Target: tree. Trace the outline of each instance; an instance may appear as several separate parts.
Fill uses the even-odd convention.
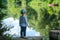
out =
[[[33,25],[33,28],[40,32],[42,35],[48,35],[49,30],[54,29],[56,29],[60,27],[59,24],[60,26],[60,15],[59,17],[60,13],[59,15],[60,11],[60,7],[59,3],[60,4],[59,0],[26,0],[22,1],[24,2],[23,4],[26,5],[27,12],[28,20],[29,18],[29,23]],[[7,0],[7,9],[9,13],[9,16],[11,16],[15,18],[18,18],[20,16],[20,12],[21,8],[19,4],[22,2],[18,2],[19,7],[15,7],[14,3],[15,5],[15,0]],[[58,4],[59,6],[49,6],[49,4]],[[19,0],[17,1],[21,1],[23,0]],[[25,2],[26,2],[26,4],[24,4]],[[2,7],[2,6],[1,5],[1,7]],[[25,7],[26,6],[24,6],[24,7]],[[12,11],[12,9],[13,9],[13,10]],[[58,27],[57,28],[57,26],[58,26]]]
[[[11,39],[11,38],[5,35],[4,37],[3,33],[6,32],[8,30],[10,30],[6,28],[8,27],[3,27],[2,29],[2,23],[1,23],[3,19],[7,16],[7,3],[6,5],[7,1],[8,0],[0,0],[0,40],[9,40],[7,38]]]
[[[49,30],[53,29],[57,29],[60,28],[59,23],[60,25],[60,15],[59,17],[60,13],[59,15],[60,11],[60,6],[53,6],[49,6],[49,4],[58,4],[59,5],[59,3],[60,5],[59,0],[33,0],[28,3],[29,5],[29,7],[27,8],[28,12],[28,13],[27,13],[31,24],[33,25],[33,29],[34,28],[38,31],[43,35],[48,35]],[[37,18],[37,20],[35,19],[33,18],[36,18],[32,16],[36,16]],[[36,11],[32,12],[34,9]],[[29,8],[30,6],[31,8],[30,9]],[[30,11],[30,10],[31,9],[33,10]],[[35,14],[36,12],[36,15]],[[29,12],[30,12],[30,13],[29,13]]]

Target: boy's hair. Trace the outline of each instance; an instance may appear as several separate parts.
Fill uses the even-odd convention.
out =
[[[24,10],[23,8],[21,11],[21,14],[25,14],[26,12],[25,8]]]

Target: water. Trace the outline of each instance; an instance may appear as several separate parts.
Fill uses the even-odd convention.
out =
[[[4,34],[8,34],[6,33],[13,35],[13,37],[19,36],[18,37],[20,36],[20,31],[19,20],[18,19],[14,20],[14,18],[10,17],[8,18],[7,18],[3,20],[2,21],[3,27],[1,28],[6,27],[10,28],[10,30],[5,32]],[[27,27],[26,34],[26,36],[40,36],[40,33],[36,31],[32,28]]]

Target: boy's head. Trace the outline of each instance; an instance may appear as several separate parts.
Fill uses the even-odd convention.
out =
[[[22,9],[21,12],[21,14],[26,14],[26,10],[24,9]]]

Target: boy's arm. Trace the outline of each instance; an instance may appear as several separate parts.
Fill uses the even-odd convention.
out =
[[[28,20],[26,16],[26,21],[28,27],[29,25]]]

